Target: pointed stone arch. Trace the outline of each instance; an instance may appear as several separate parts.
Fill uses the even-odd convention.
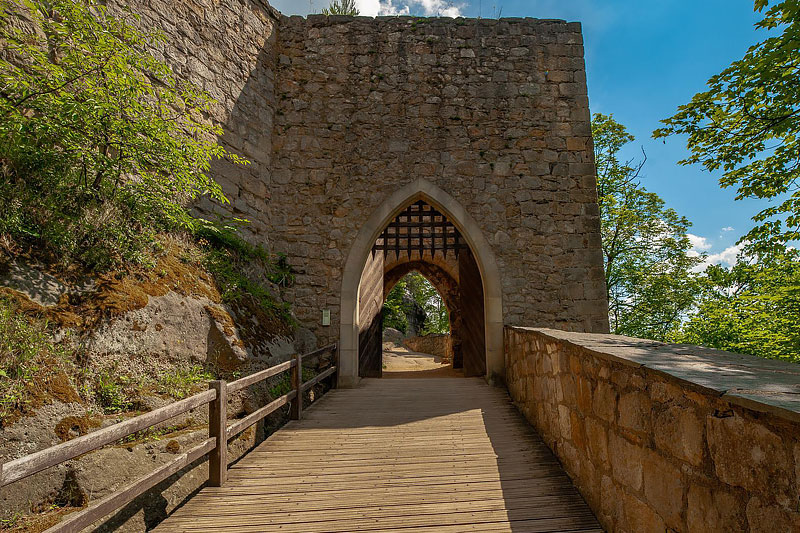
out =
[[[442,212],[459,230],[474,254],[482,280],[484,299],[486,366],[486,377],[489,382],[502,381],[504,374],[503,341],[502,289],[499,269],[493,252],[480,227],[474,219],[458,201],[434,184],[422,178],[418,178],[396,191],[377,207],[361,227],[350,249],[346,260],[342,278],[340,336],[339,352],[340,356],[339,385],[344,387],[353,386],[358,382],[359,332],[359,288],[362,272],[376,240],[388,223],[412,202],[423,200]]]

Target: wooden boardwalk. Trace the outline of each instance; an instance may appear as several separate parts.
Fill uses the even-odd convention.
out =
[[[302,532],[389,531],[442,533],[468,531],[493,532],[603,532],[597,521],[548,448],[511,405],[506,392],[489,387],[481,379],[447,378],[437,379],[364,380],[358,388],[334,390],[307,411],[302,421],[289,423],[231,468],[224,488],[205,488],[156,528],[161,532]]]

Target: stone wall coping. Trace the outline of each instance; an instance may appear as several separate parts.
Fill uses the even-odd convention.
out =
[[[779,360],[773,360],[692,345],[667,343],[609,334],[577,333],[545,328],[507,327],[512,330],[527,331],[582,348],[604,359],[631,366],[647,369],[681,381],[710,394],[717,395],[730,402],[755,411],[770,413],[794,422],[800,422],[800,365]]]
[[[563,19],[546,19],[530,17],[506,17],[498,19],[463,17],[454,18],[450,17],[429,17],[404,15],[390,16],[357,16],[310,14],[306,16],[296,15],[284,16],[284,18],[294,22],[305,22],[315,25],[331,25],[358,22],[376,22],[401,24],[450,25],[454,24],[459,25],[474,25],[493,26],[504,23],[511,24],[525,24],[534,26],[553,25],[566,26],[568,31],[581,32],[581,23],[568,21]],[[273,7],[273,11],[278,12]]]

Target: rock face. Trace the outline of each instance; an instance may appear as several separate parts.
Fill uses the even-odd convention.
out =
[[[394,192],[421,179],[448,193],[478,225],[501,271],[503,322],[582,331],[606,332],[608,326],[581,25],[552,20],[518,19],[485,20],[396,17],[283,17],[261,0],[175,2],[134,0],[109,4],[131,6],[145,26],[162,28],[168,37],[162,55],[181,75],[201,85],[221,102],[212,114],[226,129],[221,142],[253,163],[243,168],[220,162],[211,171],[232,201],[225,209],[207,202],[197,206],[202,213],[225,212],[250,220],[250,238],[286,255],[297,273],[297,285],[286,292],[300,322],[326,343],[338,340],[343,268],[362,225]],[[321,310],[330,310],[330,326],[321,325]]]
[[[385,328],[382,333],[383,342],[386,343],[401,344],[406,336],[403,333],[396,329],[392,328]]]
[[[172,392],[161,383],[177,383],[179,398],[207,387],[207,371],[226,378],[244,374],[283,362],[294,354],[314,351],[317,341],[312,331],[300,329],[291,334],[287,324],[245,304],[222,304],[212,278],[198,267],[185,273],[184,284],[156,286],[149,280],[122,276],[115,285],[102,281],[76,288],[40,271],[36,266],[15,263],[0,283],[0,289],[14,299],[26,312],[54,317],[56,342],[64,339],[76,349],[71,378],[64,374],[69,394],[54,396],[41,395],[36,404],[19,419],[6,418],[0,436],[0,462],[10,461],[110,425],[141,412],[155,409],[173,401]],[[125,445],[111,445],[0,489],[0,518],[46,512],[55,503],[57,508],[81,506],[106,495],[168,462],[176,452],[202,440],[208,420],[207,408],[200,408],[173,418],[127,440]],[[206,481],[206,471],[199,462],[134,502],[104,525],[107,530],[142,531],[154,524]],[[104,382],[115,383],[113,376],[124,376],[126,383],[134,384],[124,392],[124,403],[119,406],[133,413],[105,414],[95,392],[97,375],[112,375]],[[228,416],[235,417],[254,411],[272,398],[268,390],[276,383],[269,381],[229,396]],[[230,442],[232,456],[240,455],[258,441],[253,430]],[[70,306],[67,296],[80,291],[82,304],[97,317],[97,321],[71,320],[83,308]],[[287,414],[283,410],[275,413],[270,423],[260,425],[258,439],[263,438],[266,426],[279,424]],[[181,373],[188,368],[200,368],[203,373],[192,381]],[[46,514],[32,520],[57,519]],[[87,393],[78,395],[74,387],[79,387]]]
[[[770,532],[800,532],[800,397],[800,370],[796,365],[691,346],[677,346],[610,335],[592,335],[522,328],[506,328],[506,356],[508,388],[514,402],[547,442],[608,531]]]
[[[130,312],[112,321],[106,323],[92,333],[87,346],[92,353],[119,354],[124,358],[147,355],[156,361],[165,359],[213,364],[226,371],[236,370],[248,360],[248,354],[228,309],[205,298],[188,298],[172,291],[162,296],[150,297],[144,307]]]
[[[55,306],[64,296],[75,295],[90,291],[93,287],[91,280],[77,286],[68,285],[51,275],[33,266],[25,264],[24,262],[11,260],[6,264],[0,265],[0,286],[8,287],[25,295],[32,301],[41,306]]]

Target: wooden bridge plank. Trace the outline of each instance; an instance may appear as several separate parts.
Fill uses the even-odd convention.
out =
[[[170,532],[259,532],[274,531],[303,533],[356,531],[449,532],[463,531],[553,533],[598,533],[603,530],[546,445],[511,406],[506,394],[476,379],[367,380],[356,389],[334,391],[304,413],[304,420],[291,422],[230,469],[226,486],[206,488],[167,518],[155,531]]]

